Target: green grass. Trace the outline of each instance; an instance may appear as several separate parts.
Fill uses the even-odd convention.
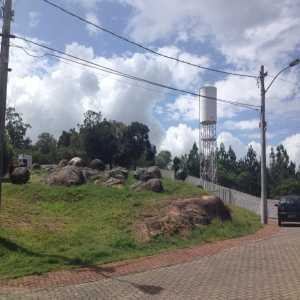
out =
[[[0,215],[0,279],[18,277],[31,274],[41,274],[52,270],[111,262],[136,257],[150,255],[171,249],[180,248],[211,241],[236,237],[254,232],[261,227],[257,216],[243,209],[231,207],[233,218],[232,222],[221,223],[217,220],[205,228],[192,231],[188,236],[159,237],[146,244],[140,244],[135,240],[132,230],[132,226],[140,213],[162,207],[168,199],[195,196],[201,195],[202,190],[186,183],[163,179],[165,192],[161,194],[150,192],[133,192],[129,187],[134,179],[130,177],[125,187],[121,189],[113,188],[105,188],[90,184],[70,188],[64,187],[49,187],[40,182],[40,177],[35,174],[29,184],[19,186],[8,184],[4,184],[3,206]]]

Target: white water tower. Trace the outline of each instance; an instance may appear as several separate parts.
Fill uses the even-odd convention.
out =
[[[217,138],[216,134],[217,112],[217,91],[216,87],[210,86],[206,86],[200,89],[199,102],[199,134],[200,156],[200,178],[212,182],[216,182],[216,176],[217,166],[216,162]]]

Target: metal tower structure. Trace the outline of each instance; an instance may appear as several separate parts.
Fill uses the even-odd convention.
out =
[[[217,165],[216,161],[217,139],[216,131],[217,117],[217,89],[211,86],[207,86],[200,89],[199,104],[199,134],[200,156],[200,178],[207,181],[215,183],[217,180]]]

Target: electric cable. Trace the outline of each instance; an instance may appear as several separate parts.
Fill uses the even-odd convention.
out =
[[[203,66],[194,63],[165,54],[161,53],[132,40],[117,33],[116,33],[109,29],[105,28],[86,19],[82,17],[51,1],[47,0],[40,0],[51,6],[81,21],[113,36],[117,38],[133,45],[153,54],[181,63],[194,67],[205,70],[230,75],[242,77],[257,78],[257,75],[245,74],[227,71],[222,70]]]
[[[115,74],[119,76],[146,83],[173,91],[198,97],[201,97],[215,101],[227,103],[238,106],[255,110],[258,110],[261,106],[253,105],[236,101],[232,101],[223,99],[210,97],[202,95],[197,94],[197,93],[181,89],[164,84],[156,82],[135,76],[124,73],[119,71],[93,62],[85,59],[74,56],[63,51],[59,50],[53,48],[20,36],[15,35],[14,37],[37,46],[63,55],[71,58],[88,64],[94,66],[98,67],[102,71]]]

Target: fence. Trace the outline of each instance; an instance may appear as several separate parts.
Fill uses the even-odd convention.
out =
[[[206,181],[196,177],[188,176],[185,181],[193,185],[201,186],[207,191],[217,196],[222,199],[225,203],[234,205],[245,208],[260,215],[261,204],[261,199],[252,195],[248,194],[216,184]],[[277,218],[277,210],[275,206],[277,201],[272,199],[268,199],[268,216],[271,218]],[[162,176],[167,177],[174,179],[174,172],[169,170],[162,170]]]

